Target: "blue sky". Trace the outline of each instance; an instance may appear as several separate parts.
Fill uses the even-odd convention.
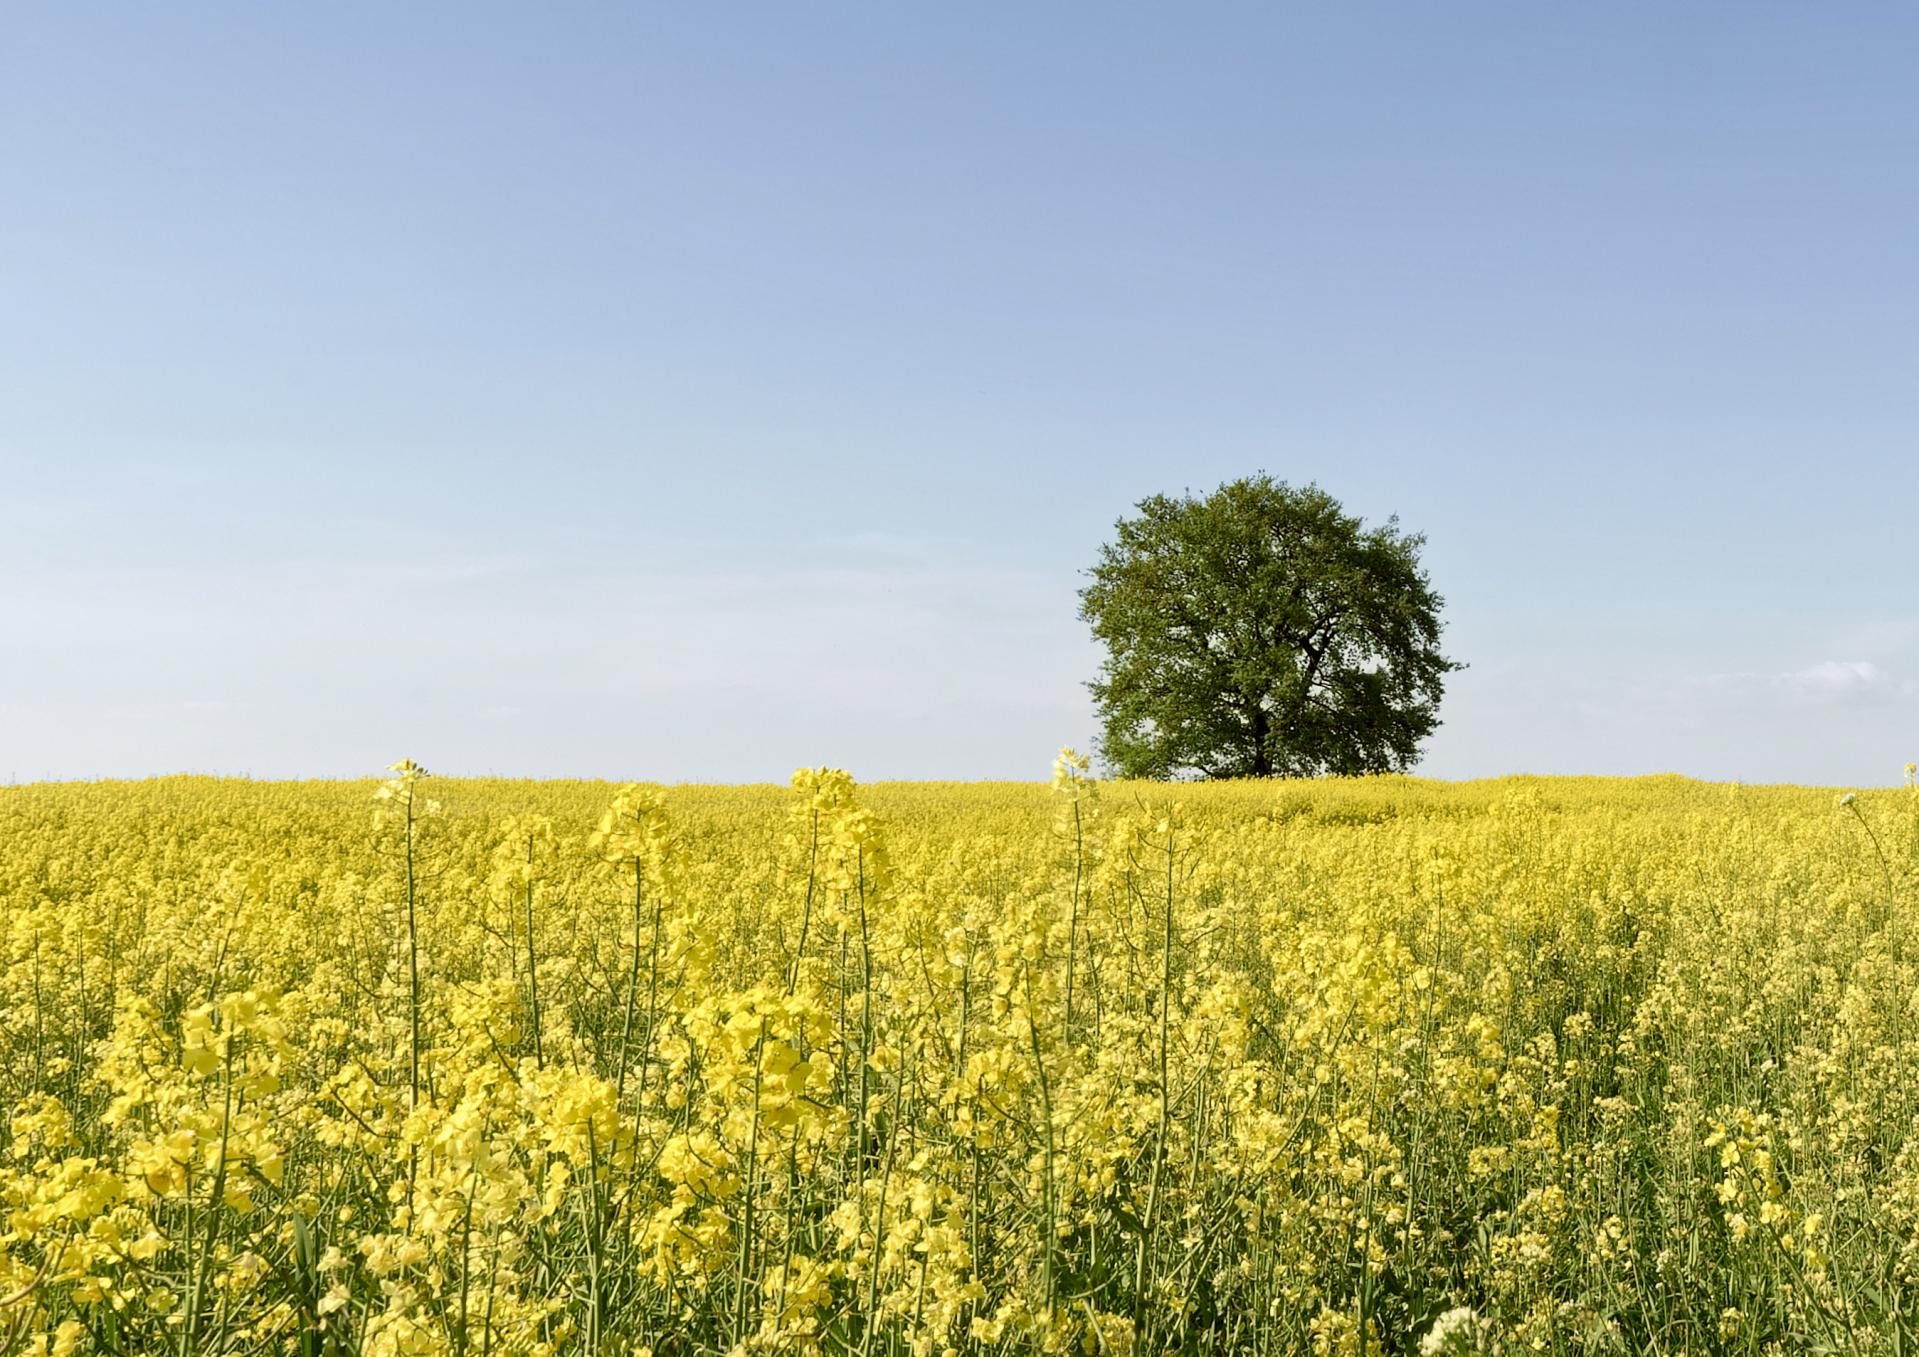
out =
[[[1058,744],[1089,742],[1095,651],[1075,613],[1082,569],[1137,499],[1264,470],[1425,533],[1457,674],[1422,771],[1451,778],[1533,770],[1883,784],[1919,753],[1919,598],[1914,594],[1919,422],[1919,10],[1898,6],[1459,4],[1343,6],[23,6],[10,11],[0,78],[0,777],[135,775],[190,769],[272,776],[365,774],[405,753],[438,771],[766,781],[823,761],[867,777],[1042,777]]]

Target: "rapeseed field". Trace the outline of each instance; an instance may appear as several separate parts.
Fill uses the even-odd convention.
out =
[[[877,784],[810,769],[784,787],[676,788],[430,778],[409,762],[362,784],[175,779],[0,788],[0,1087],[8,1117],[0,1179],[0,1354],[630,1354],[1911,1353],[1919,1332],[1919,794],[1714,785],[1674,778],[1097,784],[1068,752],[1048,784]]]

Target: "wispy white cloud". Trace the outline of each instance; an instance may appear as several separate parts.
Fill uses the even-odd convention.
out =
[[[1866,706],[1919,699],[1919,680],[1903,677],[1869,660],[1828,660],[1799,669],[1770,671],[1746,670],[1671,675],[1634,684],[1626,694],[1630,701],[1654,705],[1685,705],[1702,700],[1762,709],[1816,705]]]
[[[909,543],[862,535],[787,567],[762,561],[612,562],[604,569],[506,554],[406,551],[348,564],[281,560],[244,573],[186,566],[140,572],[106,565],[44,576],[35,589],[0,590],[0,658],[27,660],[0,673],[0,704],[21,703],[20,727],[59,733],[20,752],[26,768],[142,771],[221,766],[282,773],[342,773],[392,760],[390,750],[422,751],[449,766],[559,772],[647,770],[649,776],[768,777],[801,763],[842,762],[866,775],[986,775],[1040,768],[1060,742],[1085,740],[1091,643],[1075,619],[1074,577],[1010,562],[969,544],[914,555]],[[128,700],[119,676],[136,665],[144,677],[139,695]],[[1033,750],[1029,766],[1004,750]]]
[[[1522,768],[1540,771],[1628,773],[1678,771],[1697,777],[1876,786],[1897,780],[1919,734],[1919,683],[1913,679],[1916,666],[1894,653],[1871,659],[1835,659],[1800,665],[1717,670],[1646,664],[1637,671],[1562,671],[1489,680],[1475,667],[1450,686],[1429,770],[1441,775]],[[1498,764],[1471,761],[1495,745],[1506,752]]]
[[[1919,697],[1919,681],[1899,678],[1871,661],[1853,660],[1849,661],[1827,661],[1802,669],[1779,674],[1772,680],[1775,687],[1796,701],[1839,704],[1881,704]]]

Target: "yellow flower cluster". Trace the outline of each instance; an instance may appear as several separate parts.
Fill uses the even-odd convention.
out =
[[[406,760],[382,783],[268,783],[197,778],[0,788],[0,1354],[878,1354],[1888,1352],[1919,1348],[1919,785],[1856,794],[1653,779],[1366,780],[1198,785],[1104,784],[1068,749],[1045,784],[856,784],[839,769],[801,769],[789,787],[689,788],[434,779]]]

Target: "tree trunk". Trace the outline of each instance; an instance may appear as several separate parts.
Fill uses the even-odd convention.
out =
[[[1253,745],[1252,771],[1255,776],[1266,778],[1273,776],[1273,764],[1268,746],[1268,738],[1270,731],[1270,716],[1262,702],[1255,698],[1251,710],[1251,730]]]

